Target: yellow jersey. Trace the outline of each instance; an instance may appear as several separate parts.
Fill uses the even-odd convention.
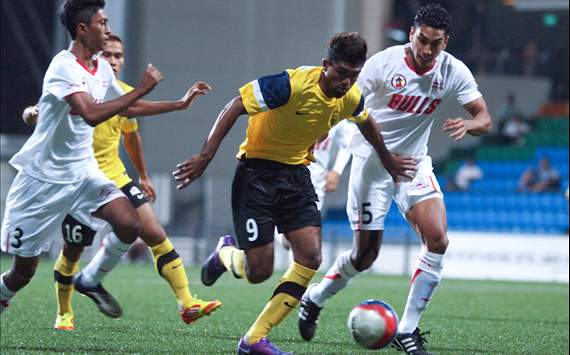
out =
[[[132,181],[128,175],[124,166],[119,156],[119,146],[121,139],[121,133],[130,133],[138,130],[137,119],[116,115],[95,127],[93,139],[93,146],[95,157],[102,172],[120,188]],[[134,89],[132,87],[120,81],[117,82],[125,92],[125,93]]]
[[[323,68],[306,66],[295,69],[289,69],[279,74],[262,77],[247,84],[239,89],[244,106],[250,116],[245,139],[240,146],[237,158],[260,158],[293,165],[306,163],[310,159],[308,148],[340,121],[345,118],[358,123],[367,119],[368,115],[364,105],[364,97],[356,84],[341,98],[329,98],[322,91],[318,83]]]

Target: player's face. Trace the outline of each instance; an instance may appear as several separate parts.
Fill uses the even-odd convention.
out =
[[[114,40],[110,40],[105,42],[102,53],[103,58],[110,64],[114,73],[117,78],[120,73],[124,64],[124,49],[122,43],[118,41]]]
[[[108,23],[108,18],[101,8],[92,16],[91,21],[88,25],[81,23],[78,26],[78,34],[82,35],[88,48],[94,52],[97,52],[102,50],[105,42],[111,32]]]
[[[421,68],[426,68],[431,66],[439,55],[445,48],[447,44],[449,36],[445,32],[444,30],[439,29],[435,29],[426,25],[423,25],[419,27],[411,26],[410,35],[411,49],[413,53],[415,63]]]
[[[343,97],[355,83],[362,69],[362,65],[354,66],[345,62],[333,62],[328,59],[323,59],[323,66],[324,70],[323,77],[324,77],[323,84],[324,93],[328,96],[338,98]]]

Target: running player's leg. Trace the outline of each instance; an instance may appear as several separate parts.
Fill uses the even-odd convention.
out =
[[[142,225],[135,210],[127,198],[123,197],[111,201],[97,209],[92,215],[101,219],[109,223],[113,231],[112,233],[108,233],[103,242],[103,247],[99,249],[93,258],[80,274],[82,284],[88,287],[95,287],[101,283],[103,279],[119,262],[121,258],[140,233]]]
[[[290,264],[288,269],[279,281],[269,301],[240,343],[239,350],[255,349],[263,344],[270,344],[267,338],[271,329],[281,323],[298,304],[308,285],[321,263],[321,216],[316,204],[317,199],[307,167],[285,168],[282,173],[280,181],[277,212],[279,224],[279,230],[283,232],[290,243],[293,254],[293,260]],[[273,247],[267,251],[272,256],[271,263],[273,258]],[[250,259],[248,254],[247,267],[250,268]],[[272,265],[264,265],[267,270]]]
[[[167,281],[175,295],[179,304],[179,313],[183,321],[188,324],[206,315],[209,315],[221,306],[221,302],[217,300],[211,301],[205,301],[193,297],[189,288],[189,282],[183,262],[167,235],[165,230],[158,221],[152,209],[151,205],[147,202],[138,207],[137,211],[142,223],[142,231],[140,237],[151,249],[155,266],[159,275]]]
[[[423,246],[418,257],[415,271],[412,278],[411,287],[405,309],[398,328],[398,333],[411,333],[416,329],[422,314],[428,305],[441,281],[441,272],[443,265],[443,259],[449,242],[446,233],[447,227],[445,206],[442,199],[438,195],[418,203],[409,210],[406,216],[412,226],[422,238]]]
[[[436,179],[432,171],[431,158],[425,157],[420,162],[415,176],[412,181],[398,184],[395,195],[395,199],[401,212],[405,214],[407,220],[421,238],[423,246],[420,251],[412,278],[410,290],[404,312],[398,326],[398,334],[393,342],[395,347],[409,354],[428,354],[424,348],[424,340],[418,326],[420,318],[427,307],[440,283],[444,254],[448,246],[446,213],[442,194]]]
[[[60,330],[71,330],[75,329],[72,302],[73,290],[74,292],[73,278],[79,270],[79,262],[84,248],[92,244],[96,232],[88,226],[68,215],[62,223],[61,230],[64,242],[63,249],[55,263],[54,268],[54,276],[56,295],[58,303],[58,310],[54,328]]]
[[[245,349],[250,346],[259,347],[255,344],[270,344],[266,339],[271,329],[283,321],[297,305],[320,264],[321,256],[320,226],[308,226],[285,234],[291,246],[294,258],[288,269],[279,281],[270,300],[242,340],[240,346]],[[266,258],[267,254],[273,256],[273,247],[272,243],[265,246],[251,249],[246,252],[248,269],[255,259],[261,263],[255,266],[257,269],[272,269],[271,258]],[[268,264],[263,265],[264,261]]]
[[[136,211],[122,192],[118,190],[114,183],[108,179],[101,173],[96,173],[85,180],[81,189],[72,204],[70,214],[80,222],[93,227],[97,230],[101,230],[105,225],[104,221],[108,223],[114,232],[109,235],[104,241],[105,247],[99,249],[91,263],[74,278],[75,290],[88,297],[94,301],[101,312],[110,317],[121,317],[122,311],[117,301],[103,287],[100,280],[111,270],[116,266],[122,256],[136,239],[141,230],[141,224]]]
[[[390,177],[381,166],[377,157],[374,155],[368,158],[355,156],[353,160],[350,178],[347,211],[354,234],[353,248],[338,255],[335,261],[318,284],[311,285],[303,297],[299,313],[299,328],[302,338],[309,341],[314,337],[320,313],[326,301],[346,287],[352,278],[370,267],[378,256],[384,229],[384,219],[390,206],[394,185]]]
[[[18,291],[24,287],[30,282],[36,271],[39,261],[39,256],[27,257],[23,257],[15,255],[13,259],[13,263],[11,268],[0,276],[0,314],[6,308],[7,308],[12,297],[14,297]]]
[[[23,172],[19,172],[12,183],[6,200],[5,213],[0,233],[2,251],[14,255],[12,266],[0,276],[0,312],[8,306],[10,300],[15,294],[29,283],[36,270],[41,252],[45,249],[57,234],[57,229],[63,220],[79,184],[54,184],[41,181],[28,175]]]

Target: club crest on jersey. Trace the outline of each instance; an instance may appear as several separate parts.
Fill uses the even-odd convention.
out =
[[[399,74],[396,74],[392,77],[391,82],[392,86],[396,89],[400,89],[406,86],[407,82],[406,83],[406,79],[403,75]]]

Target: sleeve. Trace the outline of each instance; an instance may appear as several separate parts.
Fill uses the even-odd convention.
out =
[[[365,101],[364,96],[361,92],[357,83],[351,89],[350,93],[348,96],[349,103],[349,107],[355,107],[348,115],[347,119],[352,122],[359,123],[365,121],[368,117],[368,110],[365,106]]]
[[[291,85],[289,73],[285,71],[278,74],[261,77],[248,83],[239,89],[242,100],[247,112],[251,115],[277,108],[286,104],[289,100],[291,93]]]
[[[122,123],[121,128],[121,132],[126,133],[130,133],[134,132],[138,130],[138,123],[136,118],[125,118]]]
[[[121,86],[119,81],[115,79],[114,75],[112,75],[112,77],[110,81],[110,84],[107,90],[104,101],[110,101],[116,99],[125,94],[126,90]]]
[[[82,78],[80,74],[67,63],[62,61],[54,66],[46,76],[46,91],[55,96],[59,101],[63,101],[65,97],[78,92],[89,92],[86,82]]]
[[[381,58],[380,53],[366,61],[359,75],[357,82],[361,90],[364,97],[367,97],[371,94],[377,92],[382,85],[379,82],[379,78],[383,77],[377,72],[380,70],[379,62],[380,64]]]
[[[461,62],[460,61],[460,65],[456,68],[458,68],[457,78],[455,84],[454,91],[456,94],[456,98],[458,103],[463,106],[483,96],[478,90],[478,86],[471,72],[466,65]]]

